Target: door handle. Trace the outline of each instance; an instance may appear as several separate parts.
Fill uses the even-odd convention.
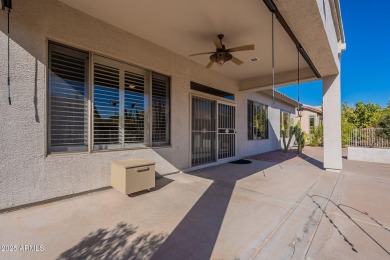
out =
[[[137,172],[142,172],[149,171],[149,167],[148,167],[141,169],[137,169]]]

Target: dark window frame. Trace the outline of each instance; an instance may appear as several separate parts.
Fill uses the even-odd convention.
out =
[[[247,138],[248,136],[248,140],[265,140],[269,139],[269,115],[268,111],[269,107],[266,105],[256,101],[248,100],[247,103],[247,117],[248,133]],[[254,117],[256,110],[260,110],[257,112],[264,113],[264,119],[263,123],[264,131],[257,130],[259,129],[255,127],[256,122]]]
[[[314,127],[315,125],[315,116],[313,115],[309,115],[309,127]]]
[[[161,147],[170,146],[171,144],[171,119],[172,113],[171,107],[172,101],[171,97],[172,93],[171,88],[171,77],[158,73],[154,72],[152,72],[151,91],[151,119],[150,119],[152,123],[151,126],[151,130],[150,130],[152,134],[151,137],[151,143],[152,147]],[[167,129],[165,135],[166,140],[153,141],[156,139],[152,135],[156,132],[152,130],[155,124],[154,125],[153,119],[154,121],[154,114],[153,116],[154,111],[153,104],[153,76],[165,78],[167,82],[168,82],[166,92],[167,90],[167,94],[166,96],[168,100],[167,101],[168,104],[166,108],[168,111],[166,118],[167,124],[166,122],[166,127]]]
[[[281,131],[285,128],[286,132],[286,137],[290,136],[289,135],[290,128],[291,124],[291,112],[283,111],[285,110],[280,110],[280,137],[282,137]],[[285,120],[284,116],[287,115],[287,122],[286,124]]]
[[[315,115],[309,115],[309,131],[311,134],[313,130],[316,125],[315,124],[315,120],[316,122],[315,117]]]

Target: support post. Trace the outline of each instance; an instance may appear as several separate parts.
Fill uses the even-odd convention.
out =
[[[339,172],[342,168],[342,152],[341,129],[341,90],[340,73],[338,75],[323,77],[323,113],[324,147],[324,167],[326,170]]]

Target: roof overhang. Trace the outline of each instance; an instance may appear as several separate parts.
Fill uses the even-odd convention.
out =
[[[315,113],[320,114],[322,115],[323,113],[321,108],[319,107],[315,107],[303,104],[300,105],[302,106],[300,106],[302,110],[305,110],[310,111]]]
[[[173,0],[159,1],[117,0],[115,1],[89,0],[58,0],[68,5],[125,31],[138,36],[178,54],[188,57],[191,53],[214,51],[213,39],[220,33],[225,34],[224,44],[228,47],[250,44],[255,44],[255,50],[235,53],[236,57],[245,62],[239,66],[229,62],[220,67],[214,64],[213,70],[239,82],[239,90],[256,90],[269,88],[272,83],[272,46],[271,13],[264,2],[260,0],[249,0],[244,3],[233,0],[220,0],[210,1],[206,0],[190,1]],[[318,73],[311,69],[305,56],[300,58],[300,71],[301,81],[308,81],[317,79],[318,75],[323,76],[337,74],[338,70],[321,16],[317,1],[293,0],[274,0],[278,10],[293,34],[299,42],[299,46],[294,41],[291,36],[279,22],[275,22],[275,87],[296,83],[297,79],[297,47],[300,47],[307,56]],[[204,66],[208,63],[209,59],[208,55],[191,57],[190,59]],[[258,57],[259,61],[253,63],[248,60],[253,57]]]
[[[298,39],[322,77],[339,74],[339,66],[338,51],[339,45],[334,28],[335,24],[331,15],[332,5],[327,6],[328,1],[322,1],[290,0],[273,0],[277,6],[279,11],[289,25],[294,34]],[[335,2],[331,0],[328,2]]]
[[[290,105],[296,108],[297,106],[298,108],[298,101],[292,98],[291,98],[284,94],[278,91],[273,91],[269,89],[261,91],[261,93],[265,93],[267,95],[271,97],[273,97],[278,100]]]

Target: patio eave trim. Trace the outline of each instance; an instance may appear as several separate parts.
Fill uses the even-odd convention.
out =
[[[317,78],[321,78],[321,76],[319,72],[310,58],[305,50],[302,46],[298,39],[296,37],[279,11],[273,0],[263,0],[266,5],[271,13],[274,13],[277,19],[281,25],[295,44],[297,49],[305,60]]]

